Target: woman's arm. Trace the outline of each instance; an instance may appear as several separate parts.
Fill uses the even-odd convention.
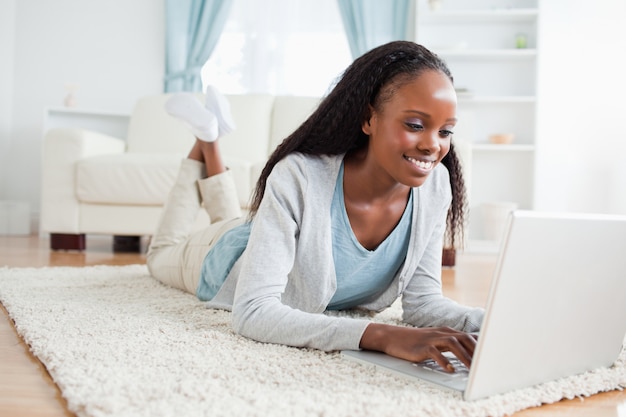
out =
[[[414,326],[422,328],[429,327],[447,327],[465,332],[475,332],[480,330],[484,313],[484,309],[461,305],[443,295],[441,278],[442,262],[443,238],[446,226],[445,219],[445,208],[429,239],[427,247],[423,254],[415,271],[402,294],[403,321]]]
[[[416,362],[433,359],[444,369],[454,372],[454,369],[442,352],[448,351],[452,353],[467,366],[470,366],[476,343],[474,335],[448,328],[418,328],[397,326],[375,323],[370,323],[361,337],[360,349],[380,351],[392,356]]]
[[[333,269],[332,254],[326,241],[319,236],[329,239],[330,225],[327,232],[320,232],[328,221],[329,206],[336,177],[314,165],[321,162],[299,156],[290,156],[276,165],[269,178],[263,200],[255,217],[248,245],[243,255],[233,305],[233,328],[240,334],[259,341],[326,350],[357,349],[362,335],[369,321],[342,317],[332,317],[322,314],[333,292]],[[325,187],[309,188],[309,175],[307,170],[312,170],[319,178],[314,179],[318,184],[321,177],[329,176],[328,206],[317,201],[326,200]],[[306,198],[313,206],[307,206],[308,217],[302,220]]]

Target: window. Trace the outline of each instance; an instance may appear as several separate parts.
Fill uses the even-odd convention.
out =
[[[202,69],[203,86],[210,84],[215,85],[223,92],[229,94],[264,93],[283,95],[323,96],[352,60],[336,0],[235,0],[227,23],[214,52]]]

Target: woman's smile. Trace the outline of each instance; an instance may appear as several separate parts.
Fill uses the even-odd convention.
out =
[[[405,155],[404,154],[404,158],[414,166],[418,171],[422,171],[425,175],[426,174],[430,173],[436,164],[436,160],[428,160],[422,159],[424,158],[419,159]]]

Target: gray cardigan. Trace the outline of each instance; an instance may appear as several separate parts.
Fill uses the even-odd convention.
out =
[[[254,219],[247,247],[232,269],[218,294],[208,303],[209,307],[232,310],[233,327],[237,333],[259,341],[326,350],[359,349],[360,340],[369,320],[330,316],[323,314],[336,289],[336,278],[332,251],[330,209],[336,181],[343,156],[312,156],[293,154],[280,161],[269,176],[263,200]],[[415,189],[410,241],[406,260],[391,284],[379,297],[359,307],[373,311],[382,311],[402,295],[403,320],[417,327],[446,326],[465,331],[479,331],[483,315],[483,309],[464,307],[443,296],[441,288],[441,258],[446,215],[451,199],[448,171],[443,165],[438,165],[424,185]]]

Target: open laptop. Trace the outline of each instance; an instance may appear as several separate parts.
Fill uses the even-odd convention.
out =
[[[346,358],[376,365],[404,376],[421,379],[444,387],[463,392],[464,399],[473,400],[612,365],[620,354],[626,333],[626,216],[570,214],[552,214],[529,211],[515,211],[510,215],[491,286],[483,322],[471,368],[465,373],[449,374],[377,352],[365,351],[342,351]]]

